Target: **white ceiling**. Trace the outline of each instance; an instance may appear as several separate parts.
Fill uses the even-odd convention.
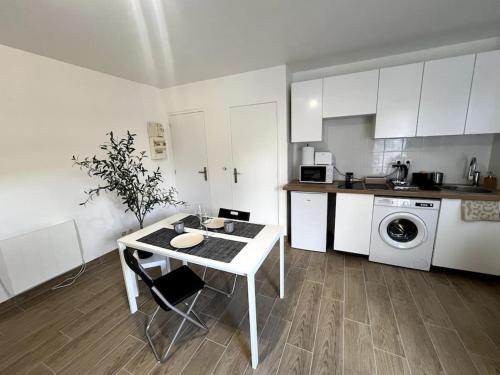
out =
[[[327,56],[342,57],[343,61],[373,57],[378,49],[386,54],[392,54],[500,35],[500,0],[268,0],[0,0],[0,43],[95,70],[160,87],[164,87],[282,64],[303,68],[314,66],[314,61],[324,61]]]

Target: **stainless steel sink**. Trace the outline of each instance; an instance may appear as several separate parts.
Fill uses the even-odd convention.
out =
[[[445,185],[441,186],[441,189],[443,189],[464,193],[490,193],[493,191],[480,187],[479,187],[468,185]]]

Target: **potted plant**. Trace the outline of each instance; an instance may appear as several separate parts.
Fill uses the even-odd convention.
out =
[[[90,177],[97,177],[104,181],[104,185],[98,184],[97,187],[84,190],[87,199],[79,205],[85,206],[102,192],[114,192],[126,207],[125,212],[132,212],[136,217],[142,230],[146,215],[159,205],[174,205],[184,204],[184,202],[176,200],[176,190],[171,187],[167,189],[160,187],[163,177],[159,167],[151,173],[143,166],[143,160],[147,157],[145,151],[137,152],[134,146],[135,135],[127,131],[127,137],[120,139],[115,138],[113,132],[107,133],[110,141],[101,145],[100,149],[106,153],[106,157],[101,159],[96,156],[81,159],[77,156],[72,156],[72,161],[82,169],[85,169]],[[139,257],[143,259],[152,256],[150,252],[138,251]]]

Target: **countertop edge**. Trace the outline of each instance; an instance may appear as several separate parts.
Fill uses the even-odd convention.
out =
[[[323,184],[301,183],[298,180],[294,180],[283,186],[281,190],[292,191],[312,192],[335,193],[360,194],[365,194],[381,196],[406,197],[437,199],[452,199],[469,200],[492,201],[500,201],[500,190],[490,193],[460,193],[449,191],[428,191],[424,190],[412,191],[385,190],[373,189],[351,189],[339,188],[336,183],[328,184]]]

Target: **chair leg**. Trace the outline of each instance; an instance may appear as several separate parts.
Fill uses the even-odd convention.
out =
[[[208,284],[205,284],[205,287],[221,294],[225,295],[229,298],[231,297],[234,292],[236,284],[237,279],[237,275],[234,275],[233,285],[230,291],[228,292],[222,290],[218,288],[212,286]],[[203,274],[202,279],[205,280],[205,277],[207,268],[206,266]]]
[[[206,325],[203,321],[198,315],[195,311],[194,308],[191,312],[196,319],[201,324],[206,327]],[[208,327],[207,328],[208,330]]]
[[[160,309],[160,306],[158,306],[154,312],[146,327],[145,332],[148,342],[158,362],[159,360],[160,362],[160,358],[155,347],[153,343],[152,338],[149,332],[149,330],[153,321],[155,318]]]
[[[201,289],[197,294],[193,300],[191,304],[188,304],[189,308],[185,313],[178,309],[172,306],[171,309],[175,312],[182,316],[183,318],[176,331],[165,353],[160,357],[155,347],[150,334],[149,330],[154,319],[155,319],[160,308],[159,306],[157,307],[146,327],[146,336],[149,344],[158,362],[163,363],[165,362],[186,321],[189,321],[200,328],[207,330],[209,329],[206,325],[194,311],[193,308],[201,292]],[[195,319],[192,318],[188,315],[192,313]]]

